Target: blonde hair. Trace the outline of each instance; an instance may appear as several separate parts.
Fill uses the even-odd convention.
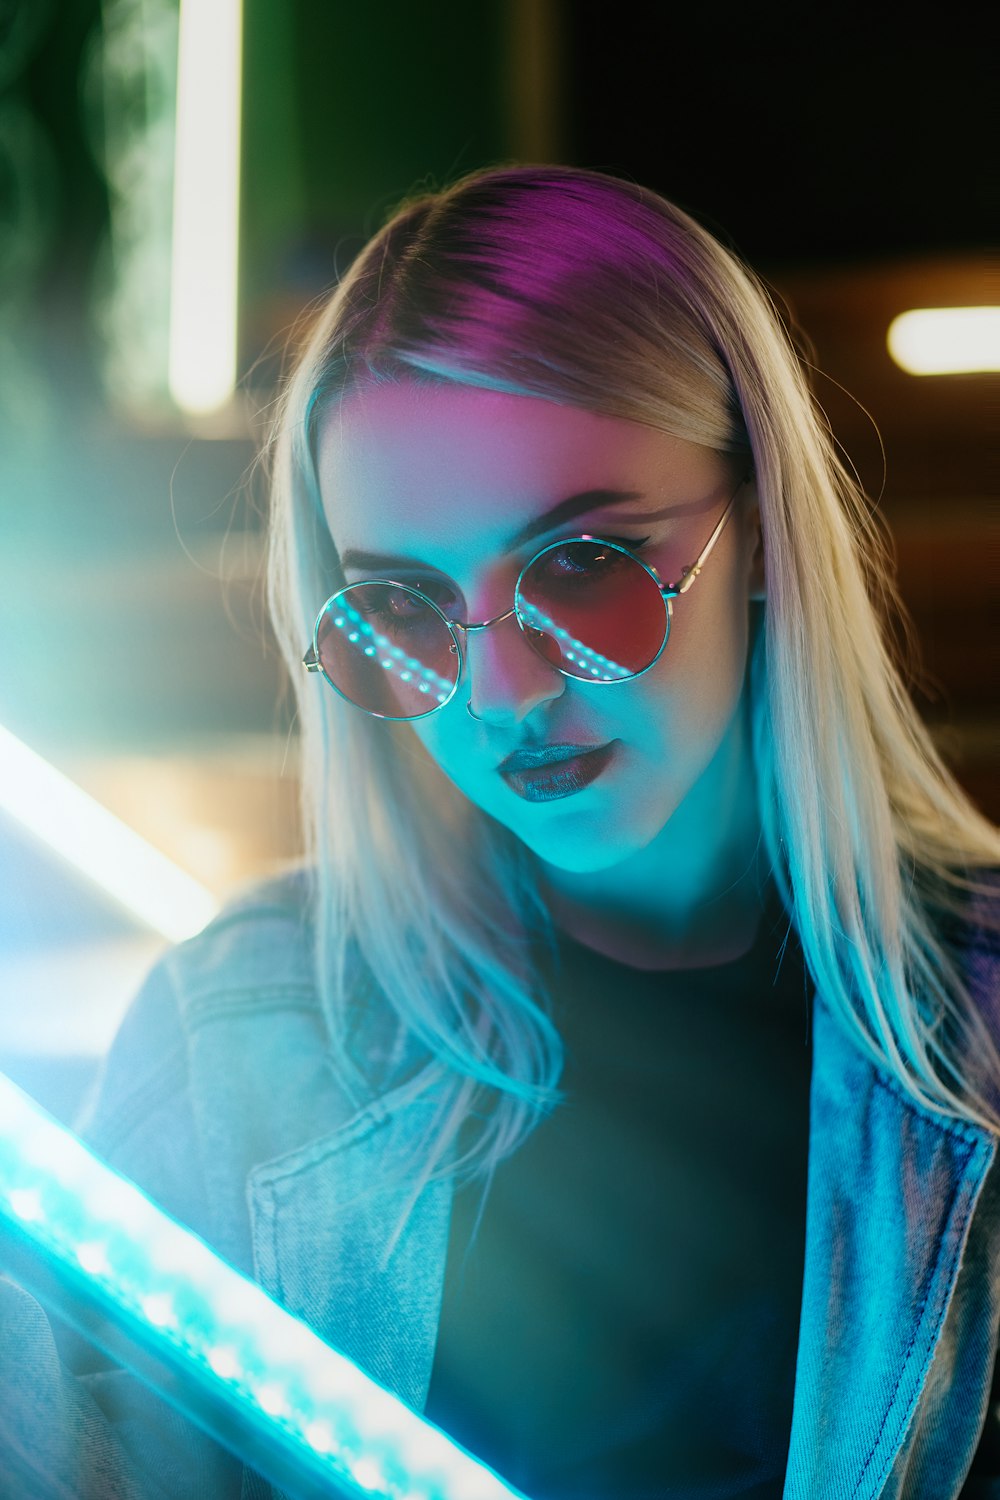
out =
[[[997,1052],[943,933],[1000,862],[998,835],[956,786],[913,707],[879,619],[896,605],[883,545],[864,496],[840,460],[783,323],[759,281],[697,223],[653,192],[600,173],[561,166],[505,166],[472,173],[447,188],[407,200],[361,253],[324,307],[286,385],[269,448],[273,490],[269,576],[272,616],[298,699],[305,825],[316,923],[318,972],[343,1067],[357,1080],[366,1066],[346,1045],[358,999],[353,954],[368,968],[397,1026],[396,1074],[418,1093],[440,1083],[423,1175],[495,1167],[558,1097],[561,1045],[532,965],[532,941],[549,932],[531,854],[463,798],[433,766],[411,730],[360,714],[301,670],[300,657],[319,606],[344,580],[321,506],[314,462],[315,419],[359,382],[401,379],[457,382],[535,396],[642,423],[725,454],[752,456],[764,538],[767,600],[750,667],[760,811],[769,859],[816,985],[845,1029],[920,1104],[997,1129]],[[475,1118],[476,1137],[456,1156],[459,1127]]]

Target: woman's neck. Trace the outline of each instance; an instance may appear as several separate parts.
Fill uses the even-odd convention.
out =
[[[541,885],[556,926],[579,942],[611,958],[641,969],[697,968],[723,964],[744,955],[753,944],[761,918],[766,874],[746,715],[740,712],[705,772],[652,843],[633,856],[605,870],[580,874],[545,866]]]

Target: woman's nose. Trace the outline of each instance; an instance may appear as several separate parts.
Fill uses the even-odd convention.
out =
[[[513,613],[512,614],[482,630],[470,632],[465,636],[465,669],[464,696],[478,719],[494,725],[521,723],[538,706],[561,696],[565,690],[566,678],[547,662],[530,646]]]

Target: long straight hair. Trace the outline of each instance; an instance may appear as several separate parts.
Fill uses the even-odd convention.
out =
[[[317,973],[343,1069],[364,1087],[366,1062],[346,1044],[357,1014],[359,965],[374,981],[397,1041],[390,1061],[407,1088],[434,1098],[420,1181],[455,1170],[490,1172],[557,1100],[562,1048],[537,974],[537,942],[551,936],[533,857],[516,838],[465,800],[432,763],[409,727],[367,717],[301,671],[301,654],[319,606],[345,581],[322,507],[315,467],[316,421],[360,383],[400,380],[453,382],[534,396],[633,421],[754,464],[764,546],[767,600],[749,666],[755,768],[766,851],[817,989],[853,1039],[921,1105],[997,1130],[997,1052],[944,934],[1000,861],[1000,840],[947,771],[912,704],[884,624],[897,605],[883,541],[864,496],[840,459],[788,333],[761,283],[693,219],[651,191],[604,174],[570,167],[517,165],[491,168],[405,201],[362,251],[318,315],[285,385],[268,450],[272,482],[269,588],[273,621],[297,694],[305,830],[316,928]]]

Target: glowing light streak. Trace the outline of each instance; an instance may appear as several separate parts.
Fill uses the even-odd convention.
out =
[[[993,306],[912,309],[895,318],[888,329],[887,344],[893,360],[907,373],[919,376],[1000,371],[1000,307]]]
[[[558,640],[567,642],[575,651],[566,650],[566,658],[582,666],[594,677],[603,682],[631,679],[634,673],[601,653],[597,652],[575,637],[529,601],[522,599],[520,603],[521,612],[531,627],[545,632]]]
[[[6,1078],[0,1074],[0,1215],[62,1281],[84,1288],[106,1317],[188,1379],[170,1379],[166,1395],[213,1431],[204,1394],[250,1423],[266,1439],[273,1468],[280,1468],[282,1488],[296,1492],[296,1474],[303,1492],[371,1500],[513,1500],[520,1494],[342,1356],[146,1198],[140,1190],[113,1171]],[[189,1387],[190,1409],[184,1408],[184,1390]],[[45,1164],[60,1161],[58,1174]]]
[[[364,637],[371,637],[375,647],[388,653],[379,662],[384,671],[397,671],[401,682],[411,683],[414,673],[424,679],[415,685],[422,695],[434,691],[439,703],[445,703],[453,691],[454,683],[392,643],[385,635],[375,633],[371,624],[349,604],[342,603],[342,612],[332,616],[332,626],[342,632],[348,643],[357,647],[367,657],[377,659],[377,654],[370,645],[363,644]],[[634,677],[634,672],[576,638],[536,606],[522,599],[520,605],[521,613],[529,625],[565,643],[564,649],[566,660],[580,666],[589,678],[602,682],[622,681]]]
[[[168,388],[181,410],[202,414],[220,409],[232,398],[236,383],[242,20],[242,0],[180,0]]]
[[[5,728],[0,725],[0,806],[142,921],[175,942],[199,931],[215,914],[219,906],[210,892]]]
[[[401,681],[409,683],[415,673],[425,680],[417,685],[421,694],[434,690],[440,703],[445,702],[453,690],[454,682],[445,678],[416,658],[410,656],[383,634],[376,634],[371,623],[348,603],[342,605],[343,613],[333,616],[333,626],[344,633],[349,644],[357,645],[366,637],[371,638],[375,646],[363,645],[359,646],[366,657],[375,657],[378,649],[390,653],[379,661],[383,670],[398,672]]]

